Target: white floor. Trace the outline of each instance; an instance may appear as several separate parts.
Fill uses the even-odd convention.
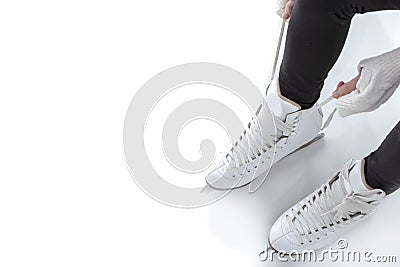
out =
[[[238,70],[247,76],[262,90],[266,86],[272,62],[279,20],[274,15],[271,1],[215,1],[152,0],[135,2],[125,1],[71,1],[64,4],[47,1],[1,3],[0,12],[0,72],[0,115],[0,266],[250,266],[277,265],[305,266],[309,263],[259,262],[257,255],[265,243],[272,223],[285,210],[324,182],[348,160],[363,157],[376,148],[399,119],[400,92],[396,92],[389,102],[377,111],[342,119],[336,116],[323,139],[279,162],[273,169],[264,185],[255,194],[248,194],[246,187],[235,191],[216,203],[199,209],[177,209],[160,204],[143,193],[132,180],[125,165],[122,150],[122,131],[125,113],[136,90],[147,80],[160,71],[179,64],[199,61],[220,63]],[[354,20],[344,52],[327,80],[323,96],[328,96],[339,80],[346,80],[355,75],[358,61],[400,46],[400,12],[383,12],[358,17]],[[371,250],[376,255],[395,255],[400,262],[399,228],[400,216],[397,209],[400,203],[400,193],[394,193],[373,216],[355,231],[345,236],[351,250]],[[322,266],[334,266],[328,260]]]

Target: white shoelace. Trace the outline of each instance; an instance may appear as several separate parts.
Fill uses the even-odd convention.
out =
[[[275,132],[276,134],[272,135],[262,130],[258,119],[254,116],[247,126],[247,127],[237,141],[233,145],[232,147],[223,158],[223,163],[230,168],[229,169],[242,166],[246,164],[265,153],[267,153],[270,158],[273,153],[275,144],[283,137],[287,137],[282,134],[278,134],[281,132],[286,133],[293,133],[297,124],[298,120],[294,120],[293,124],[284,122],[279,118],[273,114],[275,125]],[[260,110],[261,106],[256,113],[257,116]]]
[[[286,218],[290,227],[299,243],[303,245],[304,239],[311,243],[314,238],[319,239],[327,235],[328,231],[332,232],[357,219],[364,215],[371,213],[379,203],[380,195],[384,193],[378,189],[356,192],[345,192],[344,189],[349,176],[349,172],[352,162],[349,162],[338,174],[338,179],[330,185],[328,181],[311,195],[301,204],[297,204]]]

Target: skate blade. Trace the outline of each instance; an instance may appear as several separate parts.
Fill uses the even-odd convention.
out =
[[[215,189],[216,191],[216,189],[212,187],[208,184],[202,188],[200,192],[200,193],[207,194],[208,194],[214,191]]]
[[[316,137],[307,143],[298,148],[290,153],[284,157],[282,159],[302,149],[323,138],[326,135],[323,133],[319,133]]]

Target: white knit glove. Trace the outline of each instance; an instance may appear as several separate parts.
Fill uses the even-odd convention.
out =
[[[348,94],[339,98],[336,104],[338,112],[341,117],[345,117],[357,113],[371,111],[375,110],[390,98],[400,83],[400,47],[394,50],[378,56],[362,60],[358,66],[358,70],[360,73],[360,77],[355,90]]]

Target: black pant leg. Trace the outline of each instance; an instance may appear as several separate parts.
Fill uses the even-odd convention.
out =
[[[380,188],[388,194],[392,193],[400,187],[400,121],[385,139],[378,149],[365,158],[365,162],[364,171],[367,184],[374,188]]]

